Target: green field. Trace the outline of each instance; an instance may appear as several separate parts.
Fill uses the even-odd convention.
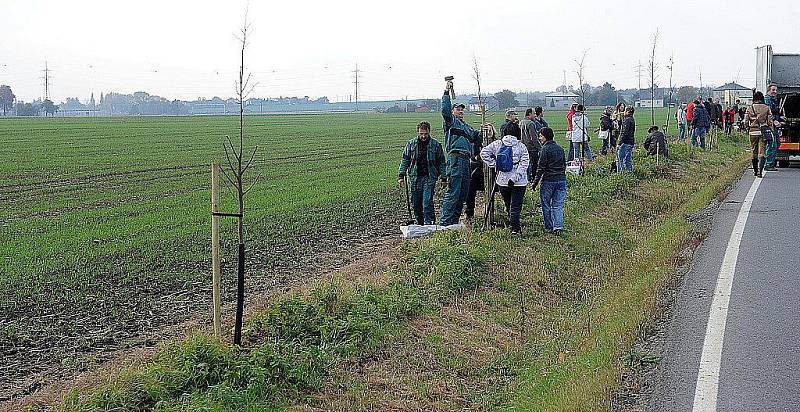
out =
[[[113,350],[152,344],[160,339],[159,329],[196,317],[208,318],[209,284],[209,165],[212,160],[223,160],[222,143],[225,134],[237,135],[238,117],[139,117],[135,118],[3,119],[0,125],[0,314],[0,399],[32,391],[38,380],[69,376],[111,356]],[[251,178],[260,173],[263,177],[246,199],[248,254],[248,296],[262,296],[292,280],[323,273],[357,258],[371,241],[397,235],[397,224],[404,220],[405,206],[402,193],[395,186],[396,168],[404,142],[415,135],[415,123],[426,119],[434,125],[434,137],[441,138],[439,114],[359,114],[248,116],[246,146],[259,148]],[[226,259],[223,269],[224,302],[232,302],[234,222],[227,221],[222,234]],[[546,112],[546,118],[554,129],[565,129],[564,112]],[[641,142],[650,112],[639,110],[637,140]],[[223,194],[222,211],[233,211],[234,196],[229,190]],[[468,121],[477,126],[479,117],[469,114]],[[591,112],[594,129],[599,112]],[[496,125],[502,116],[494,113],[491,118]],[[593,138],[592,145],[596,151],[601,143]]]

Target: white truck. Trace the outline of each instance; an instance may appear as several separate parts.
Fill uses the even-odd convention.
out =
[[[778,88],[778,102],[783,118],[779,148],[777,154],[778,167],[788,167],[790,160],[800,160],[800,118],[800,54],[783,54],[773,53],[771,45],[767,45],[756,48],[756,90],[760,91],[766,95],[768,86],[774,83]]]

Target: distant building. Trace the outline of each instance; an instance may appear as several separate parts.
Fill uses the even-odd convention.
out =
[[[752,98],[753,90],[732,82],[716,88],[713,91],[713,98],[718,100],[724,105],[732,105],[739,99],[740,104],[747,105],[752,104]]]
[[[420,113],[426,113],[431,112],[431,110],[428,106],[422,105],[423,106],[418,106],[415,108],[415,112]]]
[[[546,103],[547,106],[553,108],[569,108],[573,104],[579,103],[580,96],[574,93],[570,92],[553,92],[545,95]]]
[[[498,102],[495,97],[491,96],[482,96],[483,103],[485,104],[487,111],[496,111],[500,108]],[[480,105],[478,97],[474,96],[468,101],[467,106],[467,110],[471,112],[480,112]]]
[[[653,96],[651,89],[641,89],[638,94],[639,98],[634,103],[635,107],[640,108],[665,107],[665,93],[667,89],[661,88],[655,88]]]

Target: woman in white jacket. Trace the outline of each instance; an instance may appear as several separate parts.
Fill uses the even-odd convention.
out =
[[[512,234],[519,234],[521,230],[520,217],[524,196],[528,183],[527,169],[531,161],[526,146],[520,141],[521,131],[517,123],[509,123],[506,127],[506,135],[500,140],[496,140],[482,149],[480,153],[481,158],[485,164],[497,170],[496,180],[496,185],[502,197],[509,215],[509,223]],[[496,169],[498,156],[502,150],[507,153],[509,147],[511,149],[513,164],[508,172]]]
[[[592,153],[588,143],[590,126],[589,118],[585,115],[585,110],[583,105],[578,105],[577,110],[572,118],[572,132],[570,144],[570,150],[568,156],[568,161],[581,157],[581,147],[583,147],[586,159],[590,161],[592,160]]]

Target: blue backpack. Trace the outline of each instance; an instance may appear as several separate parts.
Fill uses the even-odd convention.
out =
[[[510,146],[503,143],[496,157],[496,170],[500,172],[511,172],[514,166],[513,157],[513,146]]]

